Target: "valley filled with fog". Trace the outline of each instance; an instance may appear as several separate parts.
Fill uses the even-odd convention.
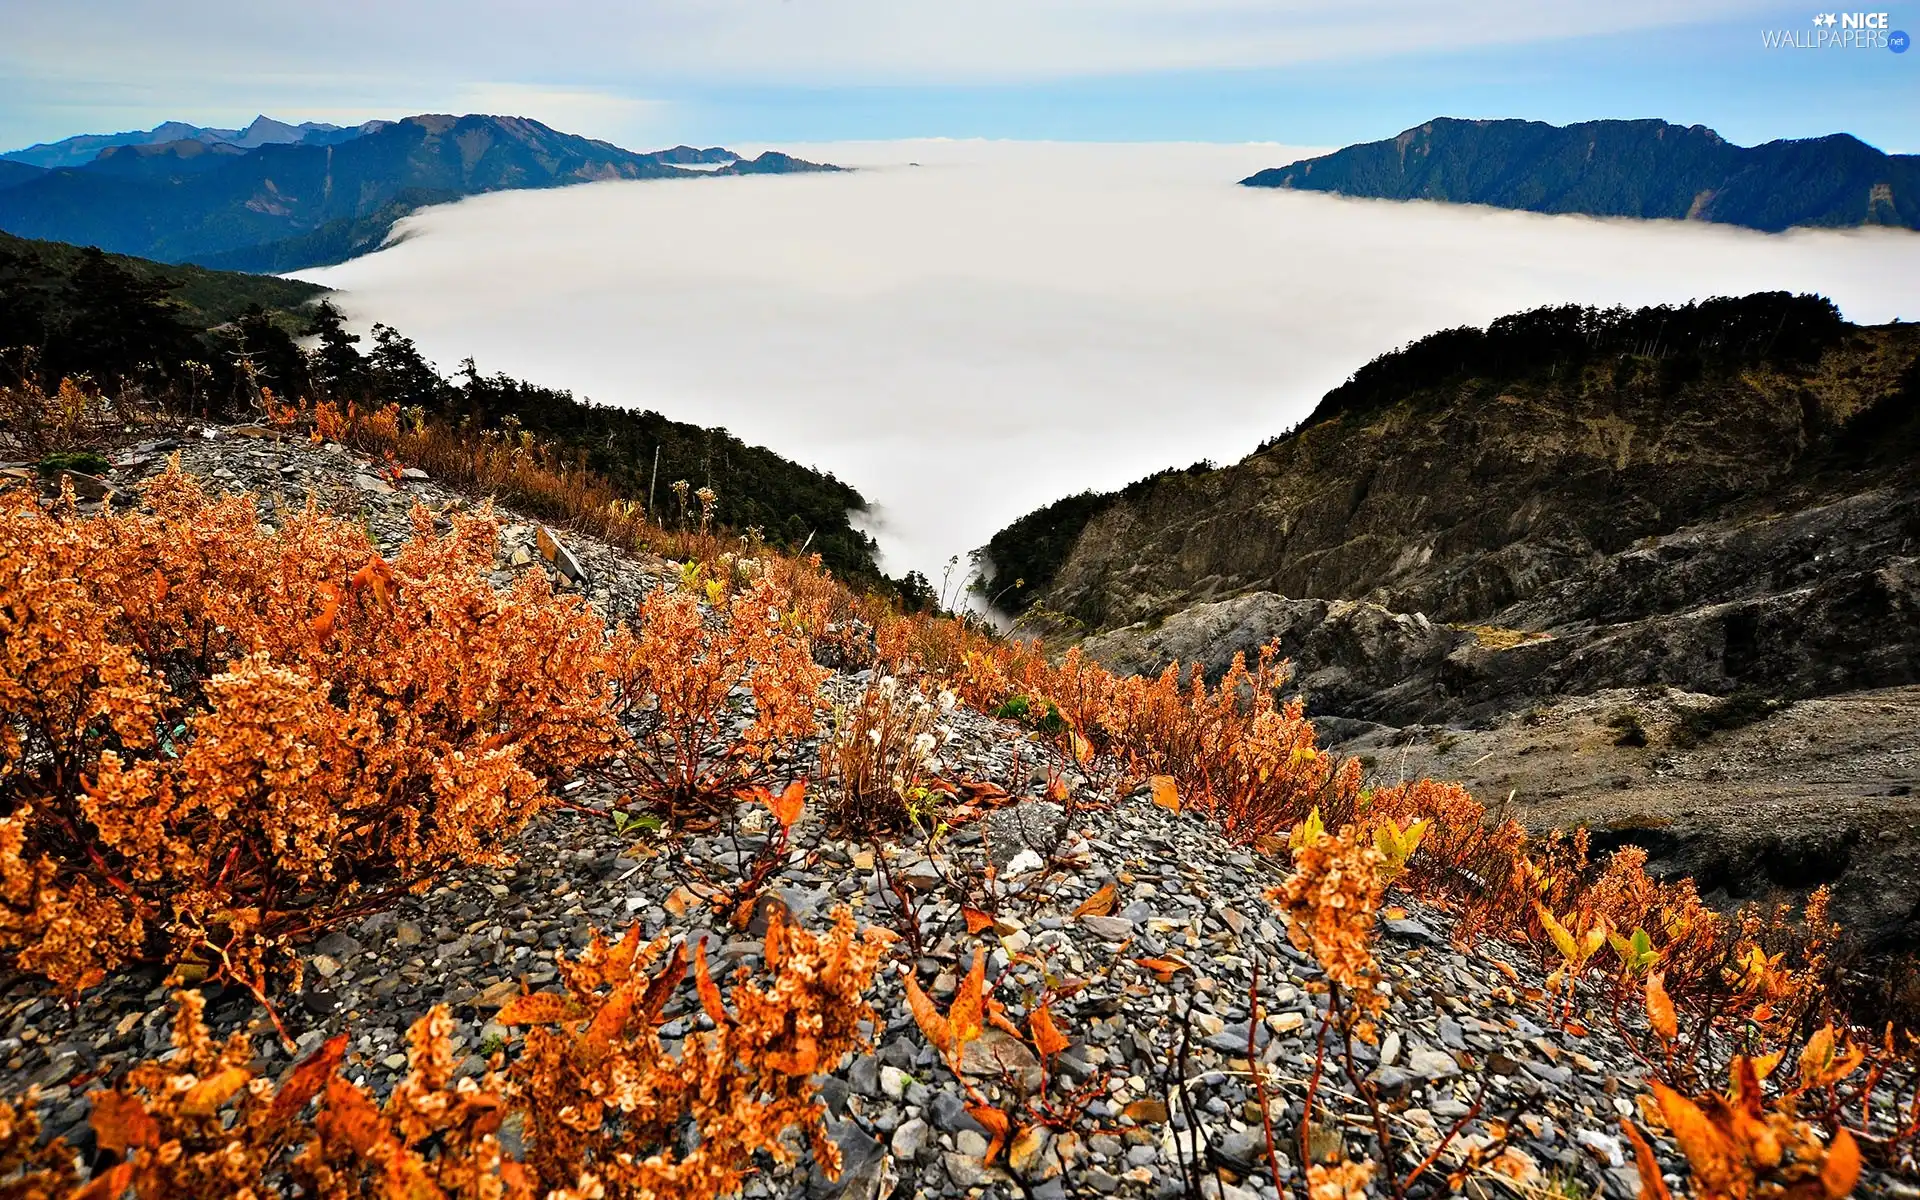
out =
[[[1856,323],[1920,318],[1920,235],[1892,229],[1765,234],[1701,224],[1624,221],[1340,198],[1233,186],[1238,178],[1311,152],[1272,146],[895,142],[781,147],[805,158],[862,168],[852,173],[606,183],[489,195],[415,214],[382,252],[299,276],[343,290],[337,301],[360,329],[379,319],[401,329],[446,370],[463,359],[611,404],[655,409],[675,419],[715,425],[851,482],[869,498],[887,570],[922,569],[938,586],[944,561],[980,545],[1006,522],[1071,491],[1119,486],[1164,467],[1236,459],[1305,416],[1320,396],[1373,356],[1432,331],[1547,303],[1646,304],[1768,289],[1822,291]]]

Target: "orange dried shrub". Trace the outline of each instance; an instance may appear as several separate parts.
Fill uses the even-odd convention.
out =
[[[30,1089],[20,1103],[0,1098],[0,1194],[11,1200],[65,1200],[80,1187],[80,1178],[74,1153],[59,1139],[43,1145],[41,1138],[41,1126],[35,1110],[38,1102],[37,1089]]]
[[[801,557],[764,553],[761,559],[769,579],[787,599],[788,612],[813,643],[816,659],[850,671],[873,666],[877,652],[876,632],[892,615],[886,602],[872,595],[858,595],[826,571],[818,554]]]
[[[766,987],[755,983],[744,968],[736,972],[727,998],[709,975],[703,943],[692,962],[700,1003],[714,1028],[690,1034],[676,1050],[663,1045],[656,1029],[664,1007],[688,969],[683,944],[668,955],[665,938],[642,947],[636,927],[614,945],[597,936],[580,957],[560,965],[566,994],[527,995],[510,1002],[497,1017],[504,1025],[530,1025],[524,1052],[512,1067],[513,1099],[529,1113],[530,1163],[543,1186],[608,1200],[662,1196],[706,1197],[736,1194],[758,1154],[792,1165],[802,1136],[827,1174],[838,1176],[839,1149],[826,1135],[823,1110],[810,1080],[868,1042],[860,1027],[875,1016],[864,995],[892,937],[883,930],[857,932],[850,910],[840,909],[830,929],[817,935],[775,919],[765,940]]]
[[[1329,812],[1349,812],[1362,782],[1358,759],[1341,760],[1320,751],[1301,702],[1278,699],[1290,672],[1271,645],[1263,648],[1253,669],[1238,655],[1217,686],[1209,686],[1197,667],[1185,673],[1174,663],[1155,678],[1118,678],[1070,650],[1058,666],[1024,663],[1017,678],[1023,690],[1055,702],[1073,731],[1096,749],[1120,758],[1135,777],[1170,776],[1188,807],[1215,820],[1229,837],[1249,843],[1280,834],[1317,806]]]
[[[314,426],[312,436],[314,442],[345,442],[352,433],[358,417],[357,407],[350,402],[344,413],[331,399],[317,404],[313,411]]]
[[[1352,1007],[1344,1010],[1349,1016],[1377,1014],[1385,1008],[1385,998],[1375,990],[1382,977],[1372,949],[1374,927],[1386,887],[1381,870],[1386,858],[1360,830],[1349,824],[1335,834],[1321,832],[1303,839],[1293,851],[1293,874],[1266,894],[1285,914],[1290,943],[1317,961],[1329,981],[1342,989]]]
[[[51,453],[86,448],[127,424],[146,417],[124,398],[110,399],[83,377],[81,382],[64,378],[51,396],[29,377],[16,385],[0,385],[0,449],[9,457],[38,458]]]
[[[877,677],[851,704],[835,706],[831,728],[821,740],[819,754],[822,775],[840,785],[827,798],[827,813],[837,827],[853,834],[898,830],[910,824],[926,805],[926,784],[941,767],[937,756],[952,734],[944,720],[958,702],[954,693],[942,690],[935,699],[891,675]]]
[[[830,671],[815,664],[805,632],[785,614],[784,597],[774,583],[762,578],[730,598],[723,609],[708,613],[694,595],[681,591],[657,590],[641,605],[638,635],[622,645],[622,689],[648,724],[634,765],[643,778],[645,798],[669,811],[712,809],[738,791],[767,780],[778,761],[815,728],[819,689]],[[735,740],[729,697],[738,686],[749,691],[755,716]]]
[[[267,1181],[284,1149],[305,1136],[304,1109],[339,1062],[346,1039],[336,1037],[278,1088],[252,1071],[253,1051],[244,1034],[216,1043],[202,1020],[204,1002],[198,991],[180,993],[169,1058],[136,1065],[115,1090],[91,1092],[91,1123],[99,1148],[120,1159],[93,1181],[101,1196],[120,1197],[129,1187],[143,1200],[221,1196],[269,1196],[279,1194]]]
[[[288,1177],[298,1185],[298,1194],[329,1200],[385,1200],[390,1197],[425,1197],[443,1200],[533,1200],[538,1195],[531,1170],[509,1155],[498,1134],[510,1110],[503,1077],[493,1071],[480,1078],[453,1079],[458,1059],[451,1040],[454,1022],[443,1004],[417,1020],[407,1033],[409,1072],[381,1106],[359,1087],[336,1075],[329,1078],[308,1139],[289,1167]]]
[[[69,507],[46,510],[25,496],[0,497],[0,911],[0,958],[78,990],[131,958],[168,957],[190,976],[211,970],[259,990],[285,939],[387,889],[408,886],[453,862],[504,862],[504,841],[546,801],[548,781],[611,755],[621,742],[616,669],[626,661],[594,613],[531,572],[508,594],[487,585],[497,528],[490,517],[455,515],[444,534],[417,508],[414,538],[387,563],[356,526],[307,510],[268,531],[246,497],[208,498],[194,481],[172,469],[147,487],[148,511],[82,519]]]

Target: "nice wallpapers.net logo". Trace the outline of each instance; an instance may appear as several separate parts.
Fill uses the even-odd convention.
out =
[[[1886,49],[1900,55],[1909,49],[1911,42],[1908,32],[1891,28],[1889,14],[1885,12],[1860,12],[1842,13],[1825,12],[1813,14],[1811,28],[1762,30],[1763,46],[1772,49]]]

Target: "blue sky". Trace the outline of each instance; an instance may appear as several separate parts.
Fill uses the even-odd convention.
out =
[[[341,0],[325,7],[268,0],[2,0],[10,33],[0,48],[0,144],[9,148],[77,133],[148,127],[163,119],[241,125],[255,113],[347,123],[420,111],[507,111],[640,148],[676,142],[765,143],[929,136],[1121,141],[1265,141],[1328,146],[1383,137],[1435,115],[1572,120],[1647,116],[1711,125],[1738,143],[1847,131],[1891,151],[1920,152],[1920,51],[1763,49],[1762,29],[1810,30],[1814,9],[1734,0],[1658,3],[1649,0],[1388,0],[1338,6],[1279,0],[554,0]],[[1920,32],[1920,0],[1888,11],[1891,27]]]

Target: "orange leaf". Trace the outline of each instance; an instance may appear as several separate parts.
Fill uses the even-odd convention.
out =
[[[1076,761],[1084,766],[1090,762],[1094,753],[1091,743],[1076,728],[1070,731],[1073,751]]]
[[[241,1067],[229,1067],[199,1081],[188,1090],[182,1100],[182,1113],[191,1116],[208,1116],[215,1112],[253,1077],[251,1072]]]
[[[984,1031],[985,1002],[983,998],[985,963],[982,951],[976,948],[972,969],[962,982],[949,1011],[948,1019],[956,1048],[979,1037]]]
[[[617,1040],[623,1039],[628,1024],[633,1015],[636,1005],[633,984],[625,983],[615,989],[592,1019],[580,1047],[581,1056],[590,1064],[601,1062]]]
[[[670,996],[686,973],[685,943],[677,944],[666,966],[650,982],[639,1006],[639,1016],[650,1025],[659,1024],[660,1014]]]
[[[1665,1182],[1658,1159],[1645,1137],[1635,1124],[1622,1117],[1620,1123],[1634,1150],[1635,1163],[1642,1186],[1642,1200],[1672,1200],[1671,1193]]]
[[[395,578],[390,566],[376,554],[358,571],[351,578],[351,584],[355,591],[372,590],[377,602],[383,607],[389,606],[395,587]]]
[[[1177,784],[1173,777],[1168,775],[1155,775],[1150,777],[1149,784],[1153,803],[1177,814],[1181,811],[1181,800]]]
[[[609,982],[622,983],[630,979],[639,960],[640,946],[640,929],[637,919],[606,957],[603,972]]]
[[[89,1122],[95,1133],[98,1145],[103,1149],[121,1154],[131,1148],[152,1148],[159,1144],[159,1128],[138,1098],[113,1091],[102,1091],[91,1094],[92,1106]]]
[[[1029,1020],[1034,1046],[1043,1059],[1049,1059],[1068,1048],[1070,1041],[1058,1028],[1052,1018],[1048,1007],[1042,1005],[1030,1014]]]
[[[1009,1120],[1004,1112],[985,1104],[970,1104],[965,1111],[993,1135],[983,1158],[983,1164],[990,1166],[1006,1142],[1009,1132]]]
[[[906,978],[905,987],[910,1009],[918,1025],[930,1043],[945,1056],[951,1056],[955,1049],[950,1022],[941,1015],[933,1002],[920,987],[913,975],[909,973]]]
[[[269,1113],[269,1124],[278,1124],[298,1113],[324,1086],[343,1059],[349,1036],[343,1033],[330,1038],[312,1055],[299,1064],[276,1094]]]
[[[783,827],[791,827],[801,814],[806,796],[806,785],[804,780],[796,779],[777,795],[763,789],[761,794],[768,808]]]
[[[1022,1031],[1009,1019],[1005,1005],[989,992],[984,997],[987,1023],[1004,1031],[1016,1039],[1023,1037]],[[1037,964],[1039,960],[1030,960]]]
[[[1850,1195],[1857,1183],[1861,1167],[1861,1157],[1858,1145],[1851,1133],[1843,1125],[1836,1132],[1830,1144],[1820,1172],[1821,1185],[1827,1196],[1834,1200]]]
[[[1076,919],[1086,916],[1104,916],[1112,914],[1117,898],[1117,890],[1114,883],[1108,882],[1074,910],[1072,916]]]
[[[578,1005],[569,997],[554,993],[537,993],[513,997],[498,1012],[494,1019],[504,1026],[553,1024],[583,1015]]]
[[[1655,1079],[1649,1084],[1656,1097],[1664,1120],[1675,1142],[1686,1156],[1696,1177],[1718,1178],[1725,1172],[1734,1152],[1731,1141],[1695,1103]]]
[[[336,625],[340,606],[340,591],[334,584],[322,582],[317,589],[324,599],[321,612],[310,622],[317,639],[324,640],[331,635]]]
[[[108,1171],[97,1176],[84,1188],[72,1194],[69,1200],[119,1200],[131,1185],[134,1163],[130,1161],[123,1161]]]
[[[1651,1028],[1665,1043],[1672,1044],[1678,1037],[1677,1016],[1671,999],[1664,987],[1664,972],[1650,972],[1647,978],[1646,991],[1646,1008]]]
[[[716,1027],[726,1028],[730,1021],[718,989],[711,977],[707,962],[704,938],[696,946],[694,958],[694,972],[696,984],[703,1008]]]
[[[975,935],[979,934],[994,924],[994,918],[984,911],[964,906],[961,911],[969,933]]]
[[[1059,778],[1055,778],[1048,784],[1048,796],[1051,800],[1064,803],[1069,798],[1069,790],[1065,782]]]
[[[1181,970],[1190,970],[1189,965],[1178,960],[1154,958],[1141,958],[1134,960],[1136,964],[1152,973],[1162,982],[1171,982],[1174,974]]]
[[[338,1136],[363,1157],[374,1158],[377,1151],[384,1156],[393,1140],[387,1121],[367,1093],[337,1075],[328,1080],[321,1117],[328,1137]]]

